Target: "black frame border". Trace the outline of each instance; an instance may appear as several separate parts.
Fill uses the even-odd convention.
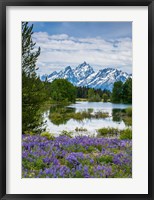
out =
[[[139,199],[154,200],[154,190],[153,192],[154,184],[154,148],[152,144],[154,143],[154,138],[153,134],[154,130],[154,123],[152,123],[154,119],[154,82],[154,68],[153,70],[154,62],[154,0],[91,0],[43,0],[6,0],[0,0],[0,197],[2,200],[13,199],[31,200],[42,199],[47,199],[45,200],[53,199],[57,200],[70,199],[70,200],[77,199],[83,200],[84,199],[93,199],[97,198],[101,199],[116,200],[120,199],[135,200]],[[7,6],[148,6],[148,194],[85,194],[25,194],[6,194],[6,83],[6,21],[6,10]]]

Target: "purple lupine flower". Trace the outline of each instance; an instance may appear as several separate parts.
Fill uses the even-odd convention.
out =
[[[131,149],[132,145],[131,140],[124,140],[105,138],[93,138],[86,136],[78,136],[74,138],[70,138],[66,136],[61,136],[56,138],[52,141],[47,139],[46,137],[42,137],[38,135],[33,136],[23,135],[22,138],[23,141],[22,146],[23,150],[22,152],[22,156],[24,159],[22,171],[23,171],[23,177],[55,177],[55,178],[62,177],[76,177],[76,171],[79,171],[85,178],[92,177],[114,177],[114,175],[119,168],[125,173],[125,166],[126,164],[129,168],[130,173],[131,173],[132,155]],[[104,155],[109,155],[113,157],[113,162],[115,166],[119,167],[114,169],[116,170],[112,172],[112,167],[111,163],[102,166],[102,163],[99,163],[95,162],[95,158]],[[34,166],[34,170],[30,170],[29,168],[26,168],[24,162],[27,160],[28,163],[36,162],[38,158],[45,163],[47,168],[39,170]],[[83,154],[83,152],[78,152],[80,147],[84,147],[85,151],[88,150],[89,146],[96,147],[96,155],[92,153],[87,152]],[[98,154],[97,150],[98,144],[103,149]],[[70,152],[70,149],[73,149],[76,152]],[[131,178],[131,174],[126,175]],[[72,164],[72,166],[68,164]]]
[[[85,171],[83,173],[85,178],[90,178],[89,169],[89,167],[85,165],[83,170]]]

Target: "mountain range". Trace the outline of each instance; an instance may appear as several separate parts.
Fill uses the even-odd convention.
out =
[[[58,71],[60,72],[55,71],[48,75],[44,75],[40,77],[42,81],[45,81],[46,79],[50,82],[51,82],[56,79],[66,79],[74,85],[76,86],[85,87],[91,88],[104,90],[105,89],[112,91],[114,82],[119,81],[125,82],[128,78],[132,78],[132,75],[117,69],[111,68],[106,68],[102,69],[97,72],[94,71],[93,67],[91,67],[88,63],[84,62],[83,63],[79,65],[74,69],[73,69],[69,66],[67,66],[64,70]]]

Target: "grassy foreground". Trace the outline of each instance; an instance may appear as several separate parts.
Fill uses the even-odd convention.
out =
[[[22,177],[25,178],[90,178],[132,178],[132,141],[128,139],[119,139],[90,137],[84,136],[78,136],[74,138],[69,137],[64,135],[55,138],[53,137],[49,138],[37,135],[22,135]]]

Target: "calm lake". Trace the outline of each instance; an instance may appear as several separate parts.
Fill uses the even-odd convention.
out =
[[[127,126],[124,122],[120,117],[118,117],[117,113],[121,112],[122,110],[132,106],[133,105],[127,104],[115,104],[108,102],[84,102],[78,101],[74,104],[72,104],[68,106],[63,107],[51,106],[51,108],[45,112],[43,116],[45,121],[46,121],[46,125],[47,131],[57,136],[64,130],[73,132],[73,135],[96,135],[97,133],[97,129],[99,129],[105,127],[112,127],[120,129],[123,129],[127,127]],[[68,119],[66,120],[64,119],[57,124],[53,120],[49,119],[49,114],[52,113],[57,112],[58,114],[58,109],[65,109],[65,112],[72,112],[76,113],[77,112],[81,112],[91,110],[91,114],[93,114],[97,112],[105,112],[109,113],[109,116],[105,118],[101,118],[95,119],[96,118],[87,119],[87,118],[82,120]],[[75,131],[76,128],[83,128],[87,130],[88,131]]]

